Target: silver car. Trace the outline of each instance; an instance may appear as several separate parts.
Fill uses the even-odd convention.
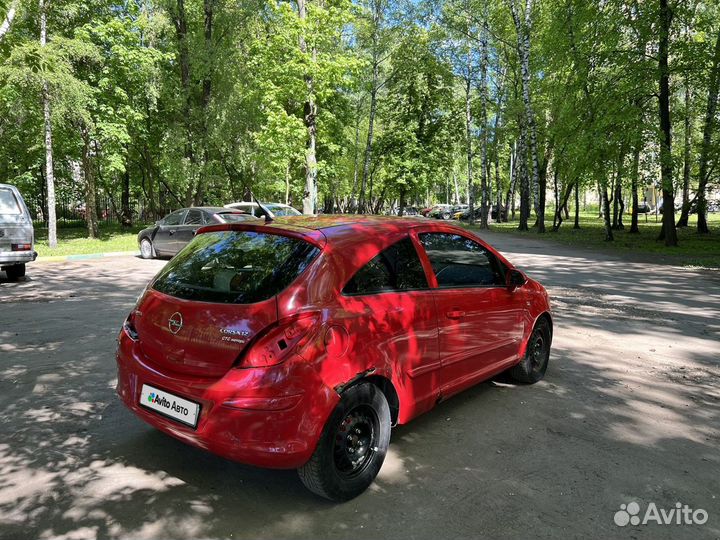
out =
[[[11,185],[0,184],[0,269],[6,272],[8,279],[15,280],[25,275],[26,263],[34,261],[38,255],[34,249],[34,232],[32,219],[25,203],[17,188]]]

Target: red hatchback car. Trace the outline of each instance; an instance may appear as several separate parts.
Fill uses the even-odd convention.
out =
[[[444,399],[505,370],[518,382],[533,383],[544,377],[553,333],[548,297],[543,287],[514,268],[504,257],[467,230],[444,222],[399,218],[345,216],[295,217],[265,223],[206,226],[151,282],[122,327],[117,354],[119,394],[126,406],[149,424],[185,442],[237,461],[264,467],[298,469],[301,480],[311,491],[333,500],[347,500],[362,493],[374,480],[386,455],[392,425],[406,423]]]

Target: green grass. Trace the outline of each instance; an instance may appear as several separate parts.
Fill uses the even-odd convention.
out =
[[[58,246],[53,249],[49,248],[47,238],[47,230],[36,224],[35,229],[36,240],[35,248],[40,257],[76,255],[138,250],[137,233],[145,226],[137,226],[125,229],[116,224],[100,224],[100,239],[90,239],[86,228],[77,226],[66,227],[58,226]]]
[[[517,231],[518,222],[498,223],[490,225],[493,231],[535,238],[541,238],[576,247],[611,253],[621,256],[625,254],[640,254],[650,261],[667,262],[684,266],[694,266],[710,268],[720,268],[720,213],[708,213],[708,221],[711,231],[710,235],[697,235],[696,230],[697,216],[690,216],[689,227],[678,229],[679,245],[674,248],[666,247],[663,242],[657,240],[661,227],[661,215],[657,216],[657,223],[654,215],[639,215],[639,224],[640,234],[629,234],[631,218],[629,214],[622,217],[626,229],[613,231],[615,239],[611,242],[605,240],[604,224],[602,219],[597,217],[597,212],[580,212],[580,229],[574,229],[574,215],[571,211],[570,220],[564,221],[559,231],[551,232],[554,210],[548,209],[546,213],[546,234],[540,236],[535,228],[525,233]]]

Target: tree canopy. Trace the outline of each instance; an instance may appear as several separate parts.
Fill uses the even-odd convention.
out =
[[[608,240],[621,227],[625,203],[636,205],[649,185],[663,192],[663,206],[682,204],[679,226],[685,226],[691,208],[699,212],[698,232],[707,233],[707,200],[719,183],[720,6],[716,0],[423,0],[416,2],[385,0],[132,0],[124,3],[111,0],[0,0],[0,181],[18,185],[41,220],[50,220],[49,193],[55,187],[60,218],[80,209],[93,236],[104,204],[125,224],[154,219],[181,205],[222,204],[253,197],[290,203],[309,212],[373,212],[438,202],[465,203],[481,208],[481,226],[486,226],[491,207],[510,213],[519,201],[520,227],[560,227],[571,194],[594,189],[602,198]],[[676,243],[674,213],[665,211],[662,237],[669,246]]]

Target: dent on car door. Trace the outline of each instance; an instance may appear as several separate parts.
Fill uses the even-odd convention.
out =
[[[402,423],[432,407],[439,395],[440,381],[440,366],[437,347],[437,326],[434,300],[416,249],[408,236],[388,247],[357,271],[344,287],[340,298],[341,306],[337,319],[346,321],[348,332],[354,342],[352,347],[353,355],[364,366],[347,365],[348,376],[353,376],[367,365],[380,369],[388,368],[393,375],[393,379],[399,394],[401,407],[398,421]]]
[[[427,232],[418,235],[432,267],[438,285],[434,292],[438,314],[439,352],[442,365],[443,393],[448,395],[461,390],[485,378],[505,364],[510,364],[515,360],[522,334],[521,319],[523,304],[519,294],[510,291],[505,287],[504,270],[499,260],[480,243],[460,234],[445,232]]]

